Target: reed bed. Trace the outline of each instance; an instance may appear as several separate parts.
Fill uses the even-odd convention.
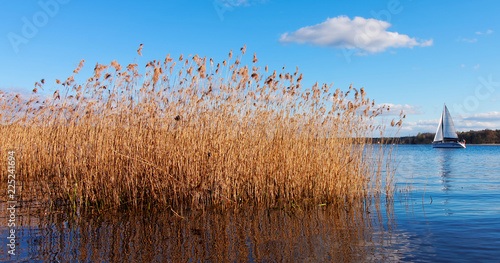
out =
[[[1,159],[5,161],[8,149],[16,149],[18,179],[31,186],[22,189],[52,200],[62,200],[78,207],[114,207],[126,204],[134,207],[153,204],[160,205],[199,207],[248,203],[272,205],[281,202],[295,202],[309,200],[320,203],[359,199],[391,190],[381,185],[385,178],[381,161],[385,155],[384,147],[369,147],[372,134],[383,134],[383,127],[375,124],[374,118],[388,108],[376,107],[374,100],[367,98],[364,89],[332,90],[332,85],[314,85],[309,88],[301,86],[302,74],[285,72],[285,68],[280,72],[260,68],[255,54],[251,65],[242,65],[241,61],[246,51],[242,47],[240,55],[233,59],[232,51],[227,59],[219,64],[196,55],[174,59],[168,56],[163,60],[148,62],[143,70],[138,64],[130,64],[124,67],[114,61],[108,65],[96,64],[92,77],[77,82],[84,60],[65,81],[56,80],[48,97],[40,94],[49,91],[44,80],[37,82],[30,98],[14,94],[2,94],[0,104]],[[2,184],[6,179],[6,172],[2,169]]]

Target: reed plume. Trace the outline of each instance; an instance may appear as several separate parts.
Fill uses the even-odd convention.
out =
[[[225,205],[246,202],[271,205],[280,202],[311,200],[320,203],[363,198],[385,191],[380,184],[382,173],[380,158],[373,158],[369,137],[376,132],[383,132],[383,127],[374,123],[374,118],[387,109],[376,107],[374,101],[367,98],[364,88],[358,92],[351,86],[345,93],[339,89],[332,91],[332,85],[317,83],[308,89],[302,86],[302,74],[272,71],[265,65],[265,72],[241,64],[242,54],[237,56],[233,64],[229,65],[233,54],[231,50],[228,59],[214,67],[213,60],[196,56],[181,57],[176,62],[168,56],[164,61],[149,61],[142,75],[136,63],[123,67],[114,61],[109,65],[96,64],[93,76],[84,81],[76,81],[76,74],[63,81],[56,80],[54,95],[45,97],[34,93],[27,103],[21,99],[13,100],[13,95],[3,94],[0,101],[1,139],[0,154],[3,159],[8,149],[16,149],[19,155],[18,173],[26,182],[37,186],[30,190],[54,200],[65,200],[77,206],[115,207],[124,204],[135,206],[152,203],[176,207],[182,205],[197,207],[211,205]],[[83,66],[83,59],[73,73],[77,74]],[[34,87],[46,89],[43,80]],[[136,52],[141,56],[142,44]],[[2,183],[7,174],[2,172]],[[253,64],[258,63],[254,54]]]

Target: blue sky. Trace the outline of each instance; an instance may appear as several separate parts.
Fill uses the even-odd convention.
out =
[[[399,135],[414,135],[420,132],[435,132],[443,104],[447,104],[458,131],[488,129],[500,129],[500,32],[500,1],[438,1],[416,0],[360,1],[228,0],[172,1],[101,1],[42,0],[38,1],[2,1],[0,23],[0,91],[30,92],[35,82],[43,78],[49,83],[69,77],[82,58],[87,62],[81,73],[87,78],[96,63],[109,64],[113,59],[122,64],[137,62],[143,65],[154,59],[163,59],[168,53],[174,57],[190,54],[211,57],[217,62],[224,60],[231,49],[236,50],[247,44],[247,59],[251,60],[253,52],[257,54],[260,65],[279,70],[284,66],[293,73],[298,65],[304,76],[303,82],[307,88],[316,83],[334,83],[334,88],[347,89],[351,83],[358,88],[364,87],[369,97],[381,104],[392,104],[396,116],[402,108],[408,116]],[[138,56],[136,51],[140,43],[144,44],[143,56]]]

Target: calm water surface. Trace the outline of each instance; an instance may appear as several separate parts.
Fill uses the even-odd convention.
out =
[[[469,146],[465,149],[433,149],[430,145],[402,146],[395,148],[397,169],[395,175],[398,189],[392,202],[386,203],[384,198],[374,200],[369,204],[358,203],[348,207],[320,206],[308,209],[285,207],[266,209],[250,207],[222,212],[182,211],[180,218],[167,209],[141,214],[126,213],[82,216],[78,214],[49,213],[30,204],[18,209],[16,245],[16,257],[7,254],[6,238],[9,230],[6,226],[6,202],[1,203],[0,234],[1,238],[0,261],[55,262],[286,262],[500,262],[500,146]]]
[[[409,194],[402,192],[396,195],[394,209],[397,225],[395,232],[407,237],[412,241],[408,243],[408,252],[403,252],[405,260],[411,261],[454,262],[500,262],[500,146],[485,145],[481,146],[472,145],[464,149],[434,149],[426,145],[417,146],[398,146],[397,151],[398,168],[396,177],[399,189],[410,187],[413,191]]]

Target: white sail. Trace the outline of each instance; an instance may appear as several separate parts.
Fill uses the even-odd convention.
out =
[[[445,139],[449,140],[450,139],[458,139],[458,138],[454,125],[453,121],[449,112],[445,104],[441,117],[436,134],[434,138],[434,142],[444,141]]]
[[[443,139],[443,114],[440,119],[438,127],[434,138],[434,142],[441,141],[443,141],[444,137]]]
[[[442,127],[443,127],[442,131],[442,135],[444,139],[458,139],[458,138],[454,125],[453,121],[449,112],[446,106],[446,104],[444,107],[442,119]]]
[[[458,141],[458,137],[450,114],[445,104],[438,127],[434,140],[432,144],[434,148],[465,148],[465,141],[461,142]]]

